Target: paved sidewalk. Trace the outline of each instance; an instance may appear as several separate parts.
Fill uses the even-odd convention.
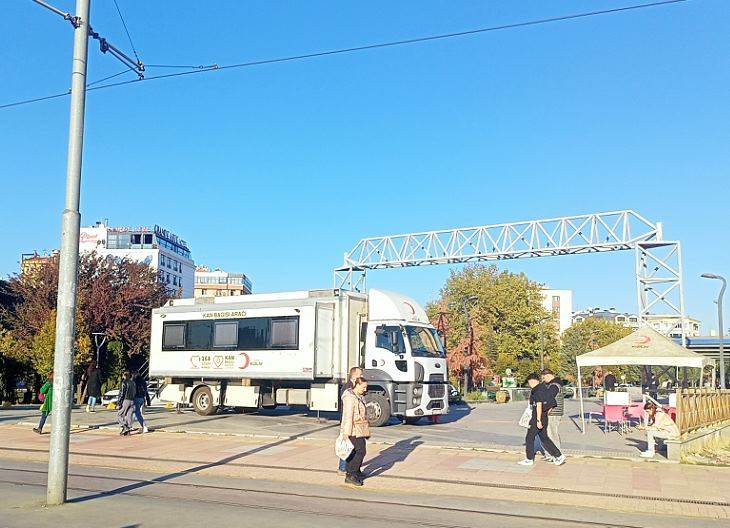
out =
[[[370,442],[364,471],[372,476],[365,482],[368,490],[448,495],[477,498],[496,498],[523,502],[579,506],[607,510],[730,519],[730,469],[643,461],[578,458],[572,457],[561,467],[539,462],[531,468],[515,464],[521,457],[515,454],[428,447],[415,435],[391,445]],[[296,437],[271,440],[225,436],[163,433],[159,432],[123,437],[109,430],[75,431],[71,436],[71,462],[77,464],[165,472],[172,478],[193,474],[218,475],[254,479],[258,478],[321,485],[340,485],[343,479],[334,472],[337,463],[331,441],[316,439],[304,440]],[[0,458],[46,461],[49,435],[38,436],[25,426],[3,424],[0,428]]]

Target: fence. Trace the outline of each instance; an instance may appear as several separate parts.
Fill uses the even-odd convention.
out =
[[[677,422],[681,435],[706,427],[730,420],[730,389],[681,389],[677,391]]]

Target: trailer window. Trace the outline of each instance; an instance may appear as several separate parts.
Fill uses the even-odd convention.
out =
[[[269,318],[251,318],[249,319],[243,319],[238,321],[238,350],[257,350],[266,349],[269,333]]]
[[[216,322],[214,326],[214,335],[213,339],[214,347],[236,347],[238,343],[238,323],[235,321],[227,321],[223,322]]]
[[[168,349],[185,348],[185,323],[178,324],[164,323],[163,328],[163,349]]]
[[[283,348],[298,349],[298,317],[286,317],[284,318],[271,319],[271,348]]]
[[[187,350],[207,350],[211,349],[213,328],[212,327],[212,322],[208,321],[189,321],[187,324],[186,347]]]

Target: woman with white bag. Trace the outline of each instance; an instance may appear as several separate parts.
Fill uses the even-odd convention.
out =
[[[342,417],[340,433],[338,444],[342,444],[346,438],[354,447],[347,458],[345,483],[362,487],[364,476],[361,471],[362,463],[366,453],[366,440],[370,435],[369,426],[366,415],[364,396],[367,390],[367,381],[361,377],[353,381],[353,387],[344,392],[342,398]]]

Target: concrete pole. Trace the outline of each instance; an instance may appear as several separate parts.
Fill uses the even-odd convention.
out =
[[[67,162],[65,207],[63,212],[60,255],[54,364],[53,422],[50,443],[48,476],[46,501],[48,505],[60,505],[66,501],[68,472],[69,436],[73,390],[73,361],[75,334],[76,291],[78,266],[80,218],[79,206],[86,86],[90,0],[76,0],[77,25],[74,31],[73,64],[72,68],[69,135]]]

